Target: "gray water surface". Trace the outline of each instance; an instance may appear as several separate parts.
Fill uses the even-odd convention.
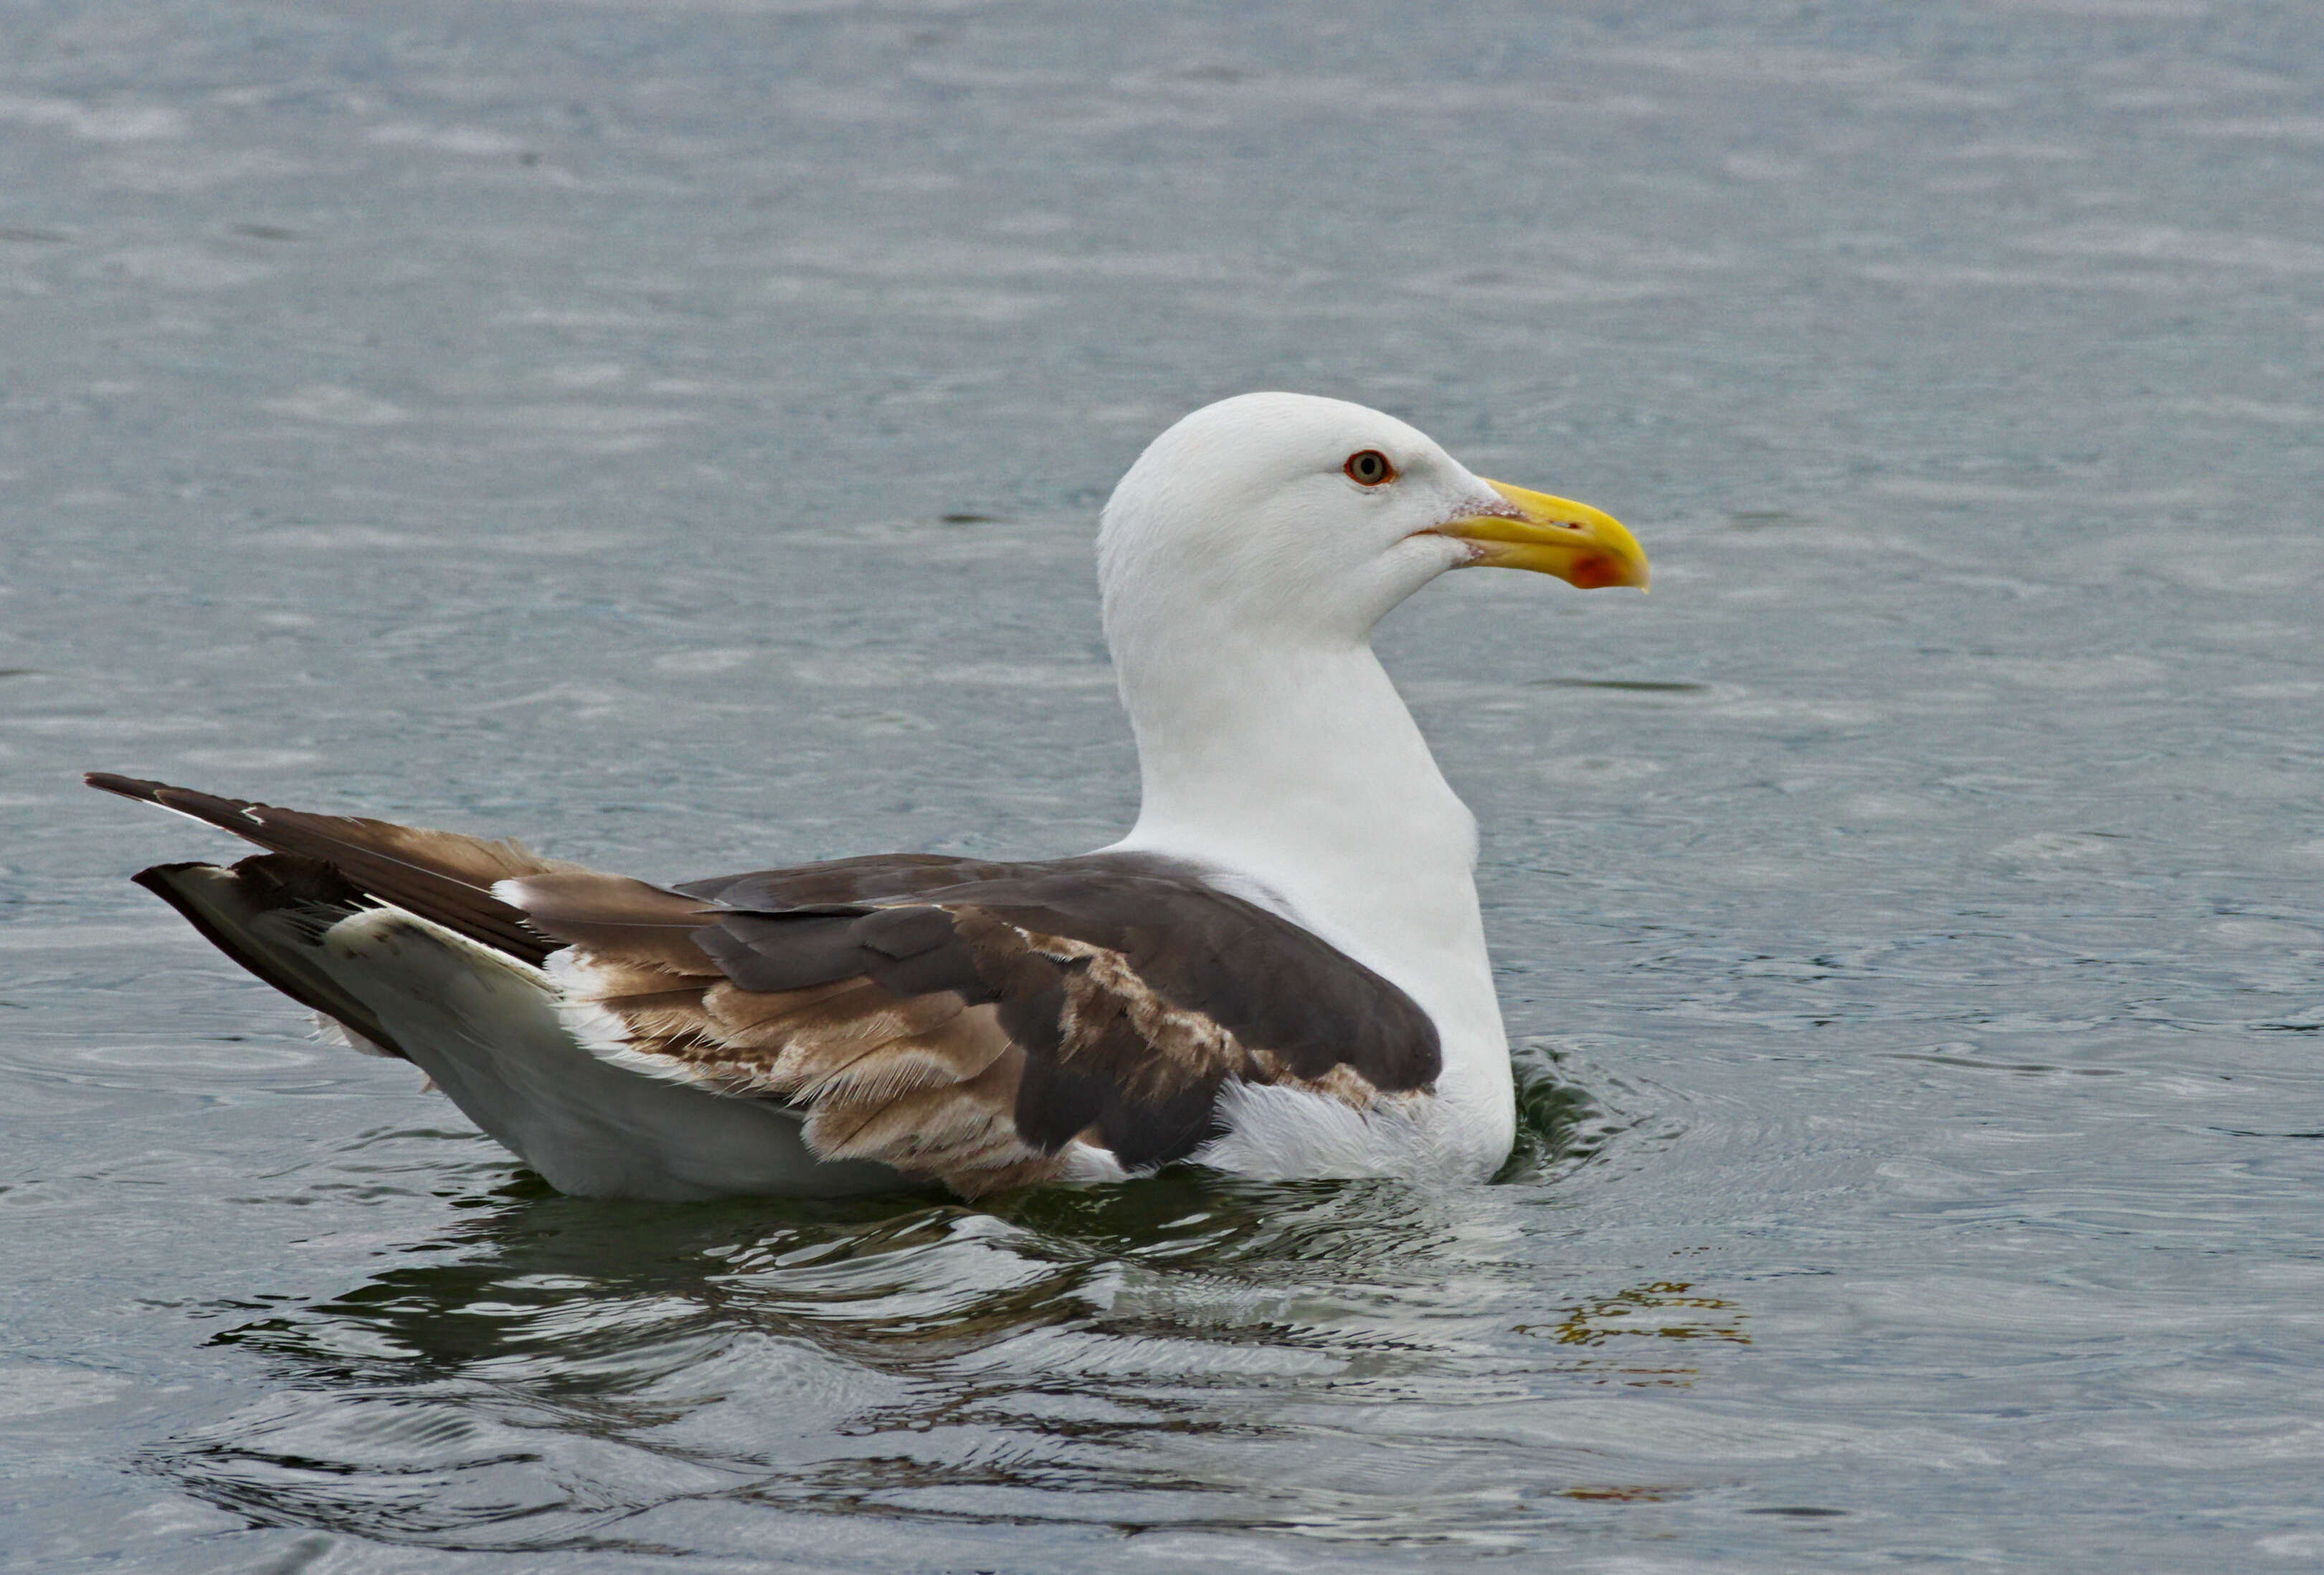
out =
[[[1439,1570],[2289,1569],[2324,1563],[2324,25],[2304,0],[1500,5],[304,3],[25,0],[0,18],[0,1565],[46,1571]],[[1454,576],[1393,618],[1381,648],[1485,832],[1481,889],[1526,1091],[1525,1149],[1500,1184],[1438,1195],[1384,1185],[1244,1186],[1182,1175],[1086,1194],[658,1209],[558,1198],[396,1064],[337,1051],[124,879],[148,861],[234,854],[220,837],[78,788],[84,767],[496,834],[655,880],[888,848],[1060,854],[1115,836],[1133,812],[1134,763],[1105,669],[1087,553],[1096,504],[1149,436],[1193,405],[1255,386],[1342,394],[1412,419],[1480,472],[1600,503],[1654,554],[1654,595],[1581,594],[1529,576]]]

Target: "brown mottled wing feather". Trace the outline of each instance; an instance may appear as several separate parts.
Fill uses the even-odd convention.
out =
[[[925,856],[860,859],[698,882],[669,893],[587,874],[523,880],[521,901],[533,926],[575,945],[574,987],[618,1021],[629,1054],[653,1070],[741,1094],[781,1098],[807,1108],[808,1142],[828,1157],[869,1157],[976,1193],[1055,1173],[1066,1144],[1083,1138],[1136,1170],[1185,1157],[1214,1134],[1218,1094],[1228,1080],[1301,1084],[1360,1102],[1433,1084],[1442,1060],[1434,1024],[1401,990],[1295,925],[1207,885],[1192,868],[1139,855],[1096,855],[1047,862],[1006,864]]]
[[[574,868],[531,853],[518,844],[360,818],[324,815],[227,798],[157,782],[104,773],[88,773],[88,786],[169,809],[242,836],[271,851],[320,861],[362,893],[445,926],[479,942],[537,965],[556,947],[525,925],[521,913],[491,896],[490,887],[500,880]]]
[[[1432,1022],[1400,990],[1302,927],[1209,885],[1193,866],[1150,855],[1102,853],[1047,861],[1010,864],[928,857],[856,859],[690,883],[677,889],[733,908],[779,912],[814,904],[861,904],[886,908],[910,898],[952,912],[969,906],[1026,934],[1055,937],[1112,953],[1156,996],[1177,1009],[1203,1015],[1246,1045],[1281,1059],[1290,1075],[1313,1081],[1343,1064],[1383,1091],[1414,1089],[1434,1082],[1441,1058]]]

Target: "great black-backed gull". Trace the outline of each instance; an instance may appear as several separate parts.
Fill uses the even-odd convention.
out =
[[[234,866],[160,865],[136,877],[234,959],[371,1050],[412,1061],[480,1127],[563,1192],[617,1198],[853,1194],[936,1180],[968,1196],[1037,1183],[1113,1181],[1183,1160],[1253,1176],[1482,1177],[1503,1162],[1515,1135],[1512,1072],[1472,880],[1477,833],[1369,644],[1381,616],[1448,568],[1498,566],[1545,572],[1584,588],[1647,584],[1646,557],[1620,524],[1588,506],[1478,478],[1411,426],[1359,405],[1288,393],[1252,393],[1195,410],[1151,443],[1105,505],[1097,548],[1105,630],[1139,751],[1142,809],[1127,837],[1084,856],[1010,863],[921,854],[873,855],[660,888],[534,856],[516,843],[276,808],[103,773],[89,782],[232,831],[270,850]]]

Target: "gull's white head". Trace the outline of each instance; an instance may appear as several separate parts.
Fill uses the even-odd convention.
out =
[[[1364,643],[1380,617],[1440,573],[1460,566],[1509,566],[1545,572],[1583,587],[1646,585],[1647,561],[1628,530],[1588,506],[1478,478],[1424,434],[1391,416],[1341,400],[1264,391],[1228,399],[1190,413],[1154,440],[1120,483],[1103,511],[1098,551],[1107,631],[1119,651],[1168,625],[1178,636],[1330,649]]]

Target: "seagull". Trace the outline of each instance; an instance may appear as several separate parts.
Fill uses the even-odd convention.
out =
[[[1256,1178],[1392,1176],[1421,1182],[1486,1179],[1505,1161],[1516,1133],[1513,1076],[1473,880],[1478,834],[1369,642],[1382,616],[1446,570],[1494,566],[1545,573],[1582,589],[1648,585],[1647,557],[1620,523],[1590,506],[1478,477],[1403,420],[1335,399],[1260,391],[1187,414],[1148,446],[1103,507],[1096,548],[1104,629],[1139,751],[1141,809],[1126,837],[1084,855],[1016,862],[911,852],[861,856],[661,887],[535,855],[516,843],[265,806],[103,772],[88,783],[227,830],[267,850],[233,865],[165,863],[134,876],[227,955],[369,1052],[410,1061],[483,1130],[567,1194],[676,1201],[740,1195],[845,1196],[941,1184],[969,1199],[1028,1185],[1111,1184],[1182,1162]]]

